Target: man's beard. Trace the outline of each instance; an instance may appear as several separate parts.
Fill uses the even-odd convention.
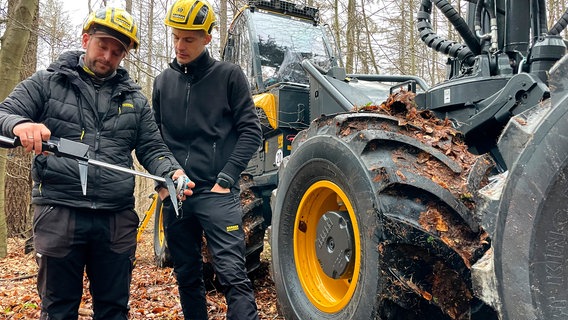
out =
[[[92,71],[96,77],[103,79],[108,77],[112,75],[115,71],[115,69],[114,69],[107,64],[97,60],[91,60],[93,61],[88,61],[86,65]],[[96,66],[105,66],[107,71],[103,73],[103,72],[100,71],[102,68]]]

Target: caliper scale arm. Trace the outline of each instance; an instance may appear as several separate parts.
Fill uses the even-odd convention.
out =
[[[42,151],[50,153],[60,157],[78,160],[80,178],[83,195],[86,195],[87,187],[87,176],[89,164],[110,169],[144,177],[152,179],[159,182],[165,183],[171,198],[176,213],[179,217],[179,209],[182,203],[177,200],[177,194],[183,195],[183,191],[186,187],[189,179],[184,177],[182,181],[178,181],[178,186],[176,187],[172,179],[168,177],[166,178],[108,163],[93,159],[89,159],[88,155],[89,145],[63,138],[53,139],[42,142]],[[18,137],[11,138],[0,136],[0,145],[3,147],[14,147],[21,146],[21,142]]]

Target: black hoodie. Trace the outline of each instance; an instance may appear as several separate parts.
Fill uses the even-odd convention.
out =
[[[235,182],[239,181],[240,175],[261,143],[261,130],[259,121],[244,73],[237,65],[212,59],[206,49],[198,58],[186,65],[181,66],[175,61],[155,79],[152,100],[156,120],[166,143],[187,174],[196,184],[195,192],[210,189],[215,183],[217,177],[221,172]]]

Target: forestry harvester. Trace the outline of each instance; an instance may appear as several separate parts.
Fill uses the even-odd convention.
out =
[[[240,65],[248,78],[263,127],[264,141],[242,178],[242,197],[244,205],[249,268],[259,264],[265,229],[270,226],[271,265],[280,310],[286,319],[508,319],[568,319],[568,64],[564,39],[559,35],[568,23],[568,12],[549,29],[545,0],[471,0],[465,18],[446,0],[422,0],[417,16],[417,33],[427,46],[448,56],[446,80],[432,86],[416,76],[393,75],[347,74],[338,64],[339,54],[315,8],[277,0],[253,1],[233,19],[222,58]],[[433,6],[444,14],[464,43],[447,40],[436,34],[430,21]]]

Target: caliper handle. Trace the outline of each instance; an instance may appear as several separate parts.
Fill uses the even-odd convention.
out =
[[[176,187],[176,194],[181,197],[185,196],[184,195],[184,191],[188,189],[188,183],[192,181],[185,175],[181,175],[181,176],[177,178],[174,182],[174,183]]]

